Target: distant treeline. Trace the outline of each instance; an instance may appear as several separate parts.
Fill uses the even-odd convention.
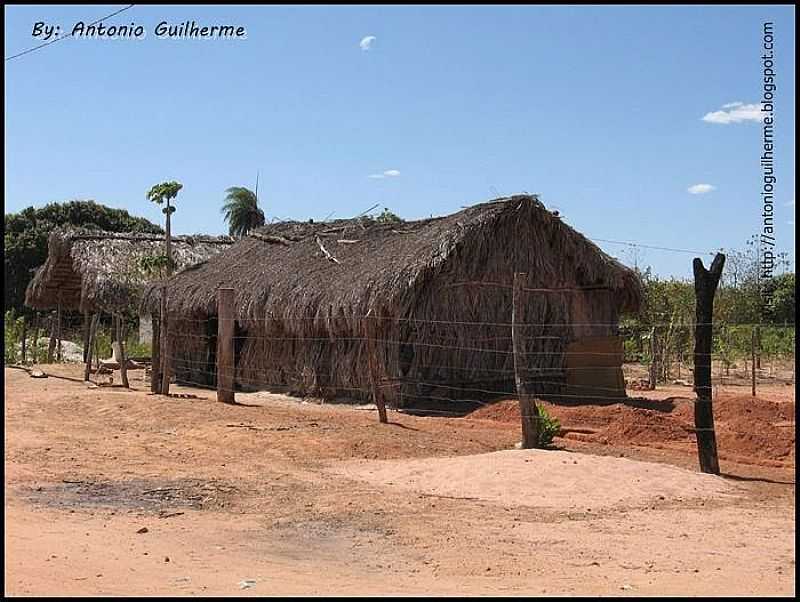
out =
[[[775,358],[786,358],[794,355],[795,319],[795,274],[790,272],[778,275],[767,281],[761,281],[757,261],[753,256],[741,254],[726,263],[722,280],[714,301],[714,357],[727,364],[750,355],[755,331],[757,351]],[[637,316],[627,316],[621,322],[621,333],[625,339],[626,360],[652,362],[653,354],[667,376],[670,364],[681,358],[690,361],[694,343],[695,297],[693,280],[661,279],[648,269],[639,273],[644,285],[645,297],[642,312]]]

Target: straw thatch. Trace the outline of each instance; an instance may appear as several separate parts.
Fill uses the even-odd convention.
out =
[[[142,258],[163,255],[165,243],[164,235],[136,233],[116,233],[75,229],[63,229],[52,232],[48,240],[48,256],[44,265],[38,269],[26,291],[26,305],[38,309],[48,309],[56,307],[60,301],[63,309],[85,312],[104,311],[110,313],[127,313],[137,311],[145,284],[156,277],[142,265]],[[207,259],[233,244],[231,237],[198,236],[176,236],[172,238],[172,252],[177,270]]]
[[[241,384],[286,386],[290,391],[307,394],[364,396],[371,383],[366,368],[366,317],[375,318],[382,379],[394,384],[390,397],[415,397],[425,390],[451,396],[457,382],[462,396],[469,396],[468,388],[513,385],[512,357],[510,353],[511,287],[514,272],[526,272],[525,286],[530,289],[571,289],[560,292],[527,292],[522,317],[529,325],[524,334],[532,359],[527,365],[531,372],[562,367],[564,345],[585,336],[615,334],[620,311],[636,311],[641,301],[641,286],[637,276],[561,221],[532,196],[520,195],[473,206],[452,215],[410,222],[388,223],[359,219],[324,222],[284,222],[264,226],[223,253],[182,272],[169,281],[168,308],[176,352],[176,373],[188,380],[214,382],[216,297],[218,288],[234,288],[237,323],[237,381]],[[149,286],[143,297],[144,308],[158,311],[160,288]]]

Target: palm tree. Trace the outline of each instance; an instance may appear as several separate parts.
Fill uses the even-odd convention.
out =
[[[257,197],[254,192],[244,187],[231,187],[226,190],[227,195],[222,210],[229,225],[229,232],[231,236],[242,237],[252,230],[265,224],[265,214],[258,206]]]

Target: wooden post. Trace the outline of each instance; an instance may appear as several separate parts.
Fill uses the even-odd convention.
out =
[[[713,419],[711,370],[713,301],[725,261],[725,255],[717,253],[711,265],[710,270],[706,270],[700,258],[695,258],[693,264],[696,304],[695,346],[694,351],[694,386],[697,397],[695,404],[695,425],[699,459],[701,471],[707,473],[720,474]]]
[[[652,327],[650,331],[650,351],[651,361],[649,369],[649,390],[655,390],[656,386],[657,376],[656,347],[656,328]]]
[[[120,374],[123,387],[129,388],[129,383],[127,373],[127,357],[124,345],[125,340],[124,335],[124,329],[123,318],[121,314],[117,314],[114,319],[116,328],[116,336],[119,353],[118,361],[120,366]]]
[[[40,315],[36,312],[33,319],[33,330],[32,353],[32,363],[37,363],[38,357],[39,346],[38,344]]]
[[[512,342],[515,380],[520,409],[522,432],[522,448],[527,449],[540,448],[539,417],[538,408],[535,401],[529,393],[521,373],[523,365],[524,340],[519,330],[519,323],[522,316],[522,306],[521,295],[523,286],[522,281],[526,274],[515,272],[512,291]]]
[[[83,358],[84,364],[87,360],[87,357],[91,352],[89,348],[89,342],[91,327],[91,320],[90,315],[88,311],[84,311],[83,314],[84,329],[83,338]]]
[[[168,328],[169,322],[167,312],[167,285],[162,286],[160,303],[161,311],[161,321],[160,325],[161,343],[160,347],[161,357],[161,378],[160,393],[164,395],[169,395],[170,377],[170,353],[171,351],[169,343]]]
[[[751,379],[752,389],[751,393],[754,398],[756,395],[756,345],[757,335],[756,330],[755,328],[752,329],[751,344]]]
[[[217,290],[218,312],[217,368],[217,398],[219,402],[230,403],[235,403],[235,360],[234,337],[235,326],[234,303],[234,288],[221,288]]]
[[[150,388],[152,393],[159,393],[161,384],[161,365],[160,342],[160,318],[155,314],[151,314],[152,334],[151,344],[152,348],[151,359],[151,383]]]
[[[378,334],[380,330],[377,323],[377,318],[373,314],[366,317],[364,323],[364,333],[367,352],[368,368],[370,376],[373,400],[376,405],[381,423],[388,423],[388,420],[383,393],[379,385],[380,381],[380,364],[378,354]]]
[[[62,362],[62,339],[63,335],[62,316],[62,312],[61,295],[59,292],[59,299],[57,307],[57,361]]]
[[[761,333],[760,326],[756,324],[755,329],[755,335],[756,343],[755,347],[756,351],[756,359],[757,369],[761,370]]]
[[[27,359],[27,322],[24,313],[22,317],[21,340],[21,356],[22,364],[25,364]]]
[[[86,345],[85,363],[84,380],[88,382],[90,379],[92,355],[92,347],[96,342],[96,334],[99,321],[99,314],[95,313],[92,317],[90,322],[88,339]]]
[[[50,337],[48,346],[47,361],[48,364],[53,363],[54,356],[56,345],[56,329],[55,312],[51,312],[49,318],[49,323]]]

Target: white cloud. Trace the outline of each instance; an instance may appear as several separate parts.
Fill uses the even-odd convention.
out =
[[[701,120],[711,123],[724,124],[737,123],[745,121],[761,121],[763,118],[763,114],[760,109],[760,105],[756,103],[750,104],[744,104],[739,101],[723,105],[721,110],[710,112],[703,116]]]
[[[382,179],[388,177],[396,177],[400,175],[400,171],[394,169],[390,169],[378,174],[372,174],[367,177],[374,179]]]
[[[371,49],[372,45],[375,41],[376,37],[372,35],[363,37],[359,44],[360,48],[364,51],[367,51]]]
[[[715,186],[708,184],[696,184],[691,186],[686,190],[691,194],[705,194],[714,190],[715,190]]]

